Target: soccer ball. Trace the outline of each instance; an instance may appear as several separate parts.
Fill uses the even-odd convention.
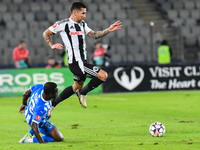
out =
[[[164,135],[165,133],[165,126],[160,122],[155,122],[151,124],[149,130],[150,134],[154,137],[160,137]]]

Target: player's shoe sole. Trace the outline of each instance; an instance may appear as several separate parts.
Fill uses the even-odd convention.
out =
[[[28,143],[28,139],[30,139],[31,138],[32,140],[32,135],[29,133],[28,133],[18,142],[21,143]]]
[[[86,95],[81,95],[78,89],[76,92],[76,94],[79,99],[79,101],[82,106],[82,107],[87,108],[86,99]]]

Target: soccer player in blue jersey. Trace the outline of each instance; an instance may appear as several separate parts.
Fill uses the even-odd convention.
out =
[[[31,130],[18,142],[21,143],[38,143],[56,142],[63,141],[63,136],[61,132],[57,129],[57,127],[48,120],[50,117],[48,113],[51,107],[52,102],[53,101],[51,100],[56,98],[58,94],[58,90],[57,86],[58,85],[53,82],[46,82],[44,85],[40,84],[35,85],[30,87],[23,95],[23,99],[22,104],[20,107],[19,112],[25,114],[26,122],[31,126]],[[27,101],[29,97],[29,101],[27,106]],[[44,136],[41,136],[40,133],[44,134]],[[35,135],[35,137],[31,136]]]

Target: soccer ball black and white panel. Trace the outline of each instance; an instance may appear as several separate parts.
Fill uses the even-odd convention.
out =
[[[149,130],[150,134],[154,137],[162,137],[165,133],[165,126],[160,122],[155,122],[151,124]]]

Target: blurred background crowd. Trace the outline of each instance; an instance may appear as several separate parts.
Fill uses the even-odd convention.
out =
[[[121,64],[155,63],[158,63],[158,49],[163,40],[167,41],[171,51],[171,63],[199,63],[200,55],[199,51],[200,47],[200,0],[112,0],[103,0],[99,1],[95,0],[80,0],[87,5],[87,12],[85,20],[90,28],[96,31],[104,29],[117,20],[121,20],[123,23],[123,28],[116,32],[109,34],[101,39],[101,41],[97,41],[89,37],[86,38],[88,55],[88,61],[94,63],[95,50],[96,50],[95,44],[99,42],[104,46],[103,56],[105,52],[106,56],[103,57],[104,65],[107,61],[106,65]],[[44,67],[48,65],[49,59],[54,59],[59,66],[66,66],[63,60],[66,54],[61,50],[51,50],[50,48],[45,42],[42,36],[43,31],[57,21],[66,18],[70,16],[69,6],[75,1],[72,0],[0,0],[0,68],[16,68],[16,63],[13,54],[14,48],[20,45],[22,41],[25,41],[29,56],[27,56],[28,63],[27,67]],[[53,43],[58,42],[62,43],[60,36],[58,34],[53,36]]]

